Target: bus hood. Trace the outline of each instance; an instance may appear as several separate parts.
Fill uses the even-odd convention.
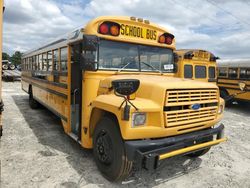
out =
[[[106,78],[100,82],[99,89],[103,90],[105,88],[109,90],[109,92],[111,87],[112,89],[112,82],[113,80],[124,79],[136,79],[140,80],[140,85],[138,90],[136,93],[136,97],[144,98],[153,100],[156,102],[158,101],[160,104],[163,97],[164,98],[166,94],[166,90],[171,90],[192,89],[219,89],[216,85],[212,83],[208,83],[200,81],[196,81],[188,79],[177,78],[173,77],[169,77],[161,75],[133,75],[126,74],[122,75],[116,75]],[[99,94],[103,94],[106,92],[99,92]]]

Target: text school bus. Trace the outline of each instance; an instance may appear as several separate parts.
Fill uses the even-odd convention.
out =
[[[180,50],[173,51],[177,54],[178,58],[178,62],[177,67],[178,65],[177,72],[177,77],[185,78],[190,79],[202,81],[211,82],[216,83],[216,60],[217,58],[210,52],[204,50],[194,49],[184,49]]]
[[[29,95],[30,107],[37,108],[41,103],[61,118],[65,132],[80,143],[85,148],[93,148],[94,158],[99,169],[106,178],[113,181],[122,179],[129,175],[133,164],[148,169],[155,169],[159,161],[176,155],[187,154],[198,157],[208,151],[210,147],[226,140],[223,136],[224,125],[220,124],[216,125],[222,117],[224,106],[224,101],[220,100],[218,87],[214,84],[198,82],[165,76],[164,73],[172,73],[174,69],[174,58],[175,40],[173,35],[166,30],[148,21],[131,17],[99,17],[89,22],[83,29],[77,30],[65,37],[57,40],[38,49],[23,55],[22,87]]]
[[[220,89],[220,91],[221,97],[226,98],[230,96],[234,97],[231,99],[238,101],[246,101],[250,102],[250,90],[249,92],[250,84],[250,59],[227,59],[223,60],[218,60],[218,79],[217,83]],[[240,83],[246,84],[246,88],[243,92],[240,88],[239,82]]]

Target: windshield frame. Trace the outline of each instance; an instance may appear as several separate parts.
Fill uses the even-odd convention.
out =
[[[99,42],[99,43],[96,55],[97,55],[98,70],[105,71],[114,71],[121,72],[119,71],[129,72],[133,72],[140,73],[138,72],[149,73],[175,73],[174,58],[174,50],[170,48],[161,47],[159,46],[155,46],[143,44],[127,42],[122,42],[118,41],[108,40],[101,38]],[[102,41],[115,42],[115,43],[126,44],[130,44],[135,45],[136,48],[137,46],[138,60],[138,69],[130,69],[124,68],[124,70],[121,66],[121,68],[100,68],[99,63],[100,65],[100,44]],[[158,70],[155,66],[154,68],[156,69],[147,70],[143,70],[141,69],[143,61],[142,63],[141,61],[141,47],[145,48],[146,47],[157,48],[161,49],[168,50],[169,54],[168,52],[167,55],[171,55],[172,52],[172,60],[169,60],[172,62],[168,65],[173,65],[173,69],[165,70],[163,68],[159,69]]]

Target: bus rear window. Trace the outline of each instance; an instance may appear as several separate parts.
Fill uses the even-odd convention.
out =
[[[237,68],[229,68],[229,78],[237,78]]]
[[[215,67],[209,67],[209,78],[215,78]]]
[[[199,65],[195,66],[195,77],[198,78],[206,78],[206,67],[204,66],[197,66]]]
[[[193,69],[192,65],[185,65],[184,68],[184,78],[192,78],[193,76]]]

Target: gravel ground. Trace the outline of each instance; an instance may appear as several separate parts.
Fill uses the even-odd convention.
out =
[[[202,157],[195,159],[190,159],[186,157],[177,157],[164,161],[156,171],[150,172],[144,170],[140,171],[133,171],[132,175],[124,181],[119,183],[111,183],[102,177],[97,168],[93,160],[93,156],[91,150],[84,149],[64,133],[59,119],[47,110],[43,108],[38,110],[31,110],[28,105],[28,95],[21,90],[20,82],[5,82],[3,85],[3,97],[5,108],[3,120],[4,130],[4,134],[0,141],[1,147],[0,153],[1,165],[1,187],[47,187],[65,187],[69,188],[82,187],[181,187],[250,187],[250,109],[250,105],[234,105],[229,108],[227,108],[222,121],[226,127],[226,134],[229,138],[228,142],[219,145],[212,148],[209,153]]]

